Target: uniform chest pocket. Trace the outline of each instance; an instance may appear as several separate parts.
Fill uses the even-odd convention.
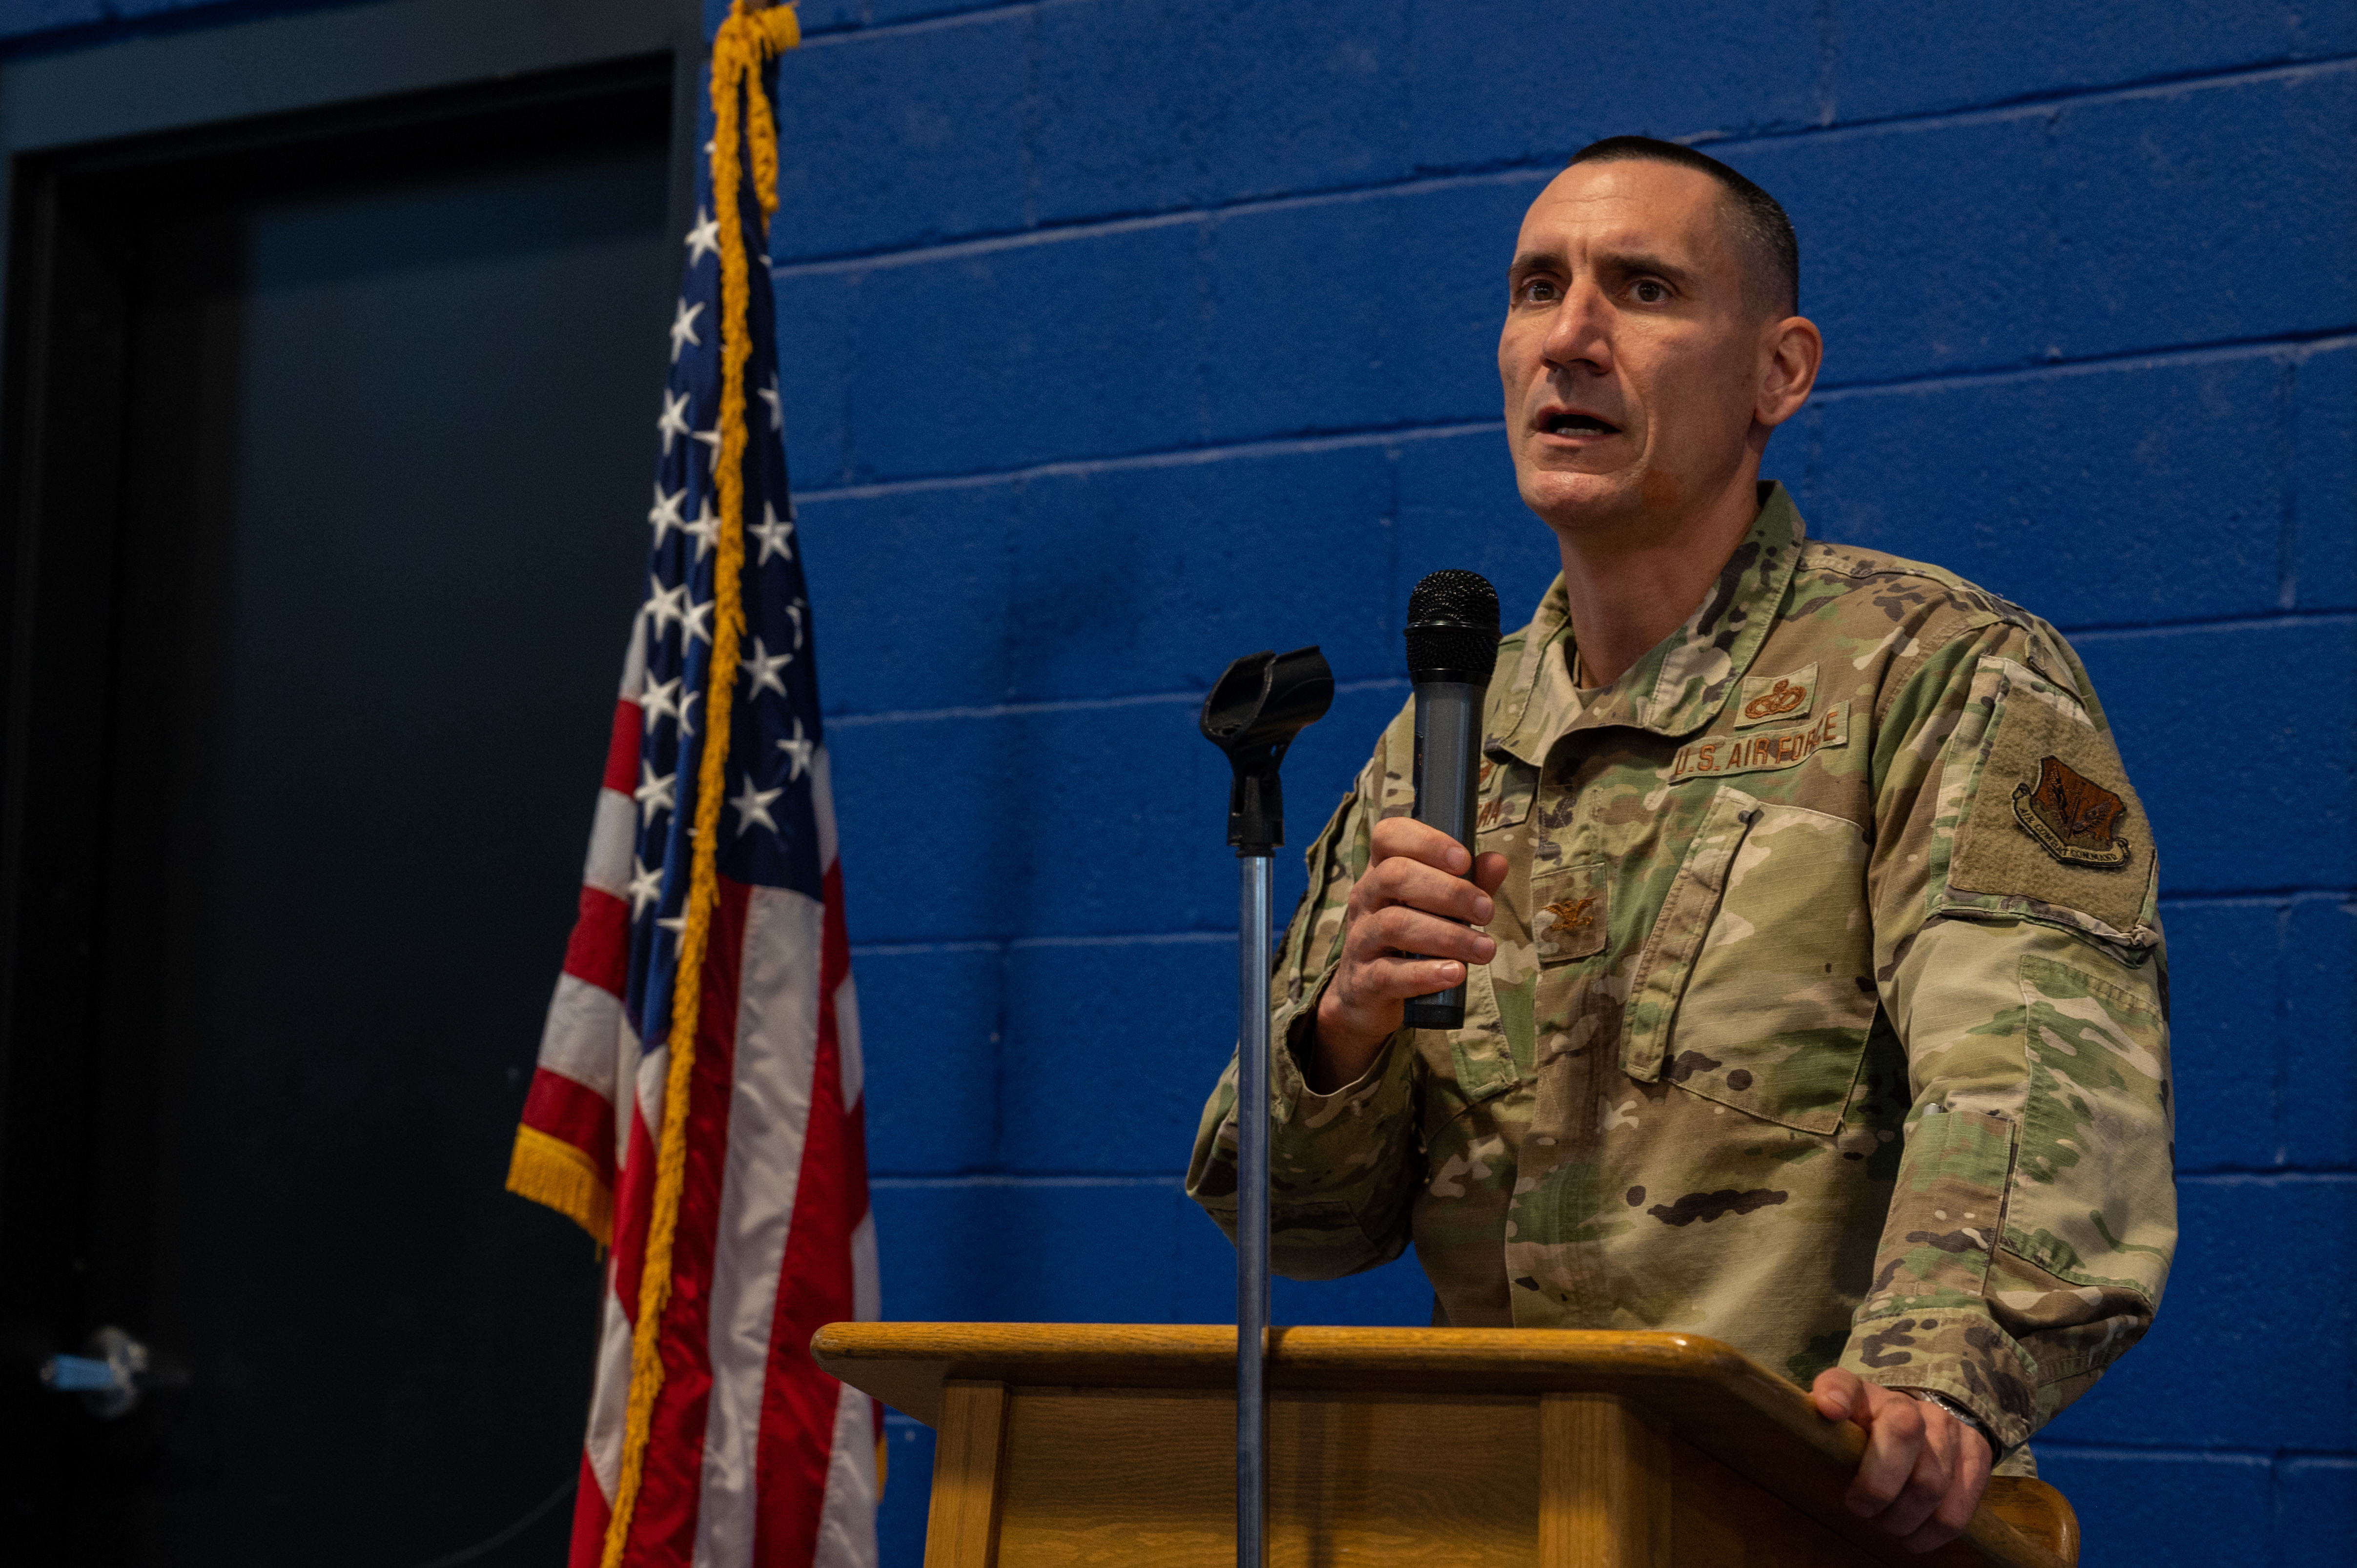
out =
[[[1624,1016],[1623,1069],[1644,1082],[1666,1079],[1695,1093],[1769,1121],[1822,1134],[1837,1129],[1853,1087],[1878,1003],[1871,974],[1871,927],[1865,888],[1867,845],[1857,825],[1828,814],[1760,801],[1729,786],[1720,786],[1641,950]]]

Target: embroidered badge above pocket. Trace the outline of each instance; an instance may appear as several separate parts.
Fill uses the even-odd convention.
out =
[[[1538,873],[1533,879],[1533,939],[1542,966],[1591,956],[1601,951],[1607,943],[1608,863],[1599,860]]]
[[[1813,663],[1784,675],[1749,677],[1742,682],[1737,706],[1735,728],[1779,721],[1797,721],[1810,715],[1817,691],[1817,666]]]

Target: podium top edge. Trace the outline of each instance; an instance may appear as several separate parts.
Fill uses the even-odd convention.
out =
[[[1272,1327],[1265,1366],[1273,1392],[1322,1391],[1353,1396],[1528,1397],[1562,1393],[1601,1393],[1625,1400],[1742,1473],[1785,1472],[1785,1484],[1824,1494],[1820,1517],[1853,1528],[1857,1521],[1832,1517],[1866,1443],[1857,1427],[1823,1419],[1804,1391],[1722,1341],[1698,1335],[1657,1331],[1312,1326]],[[841,1322],[820,1327],[810,1345],[822,1370],[929,1425],[939,1425],[948,1382],[970,1380],[1041,1389],[1196,1391],[1233,1397],[1237,1334],[1234,1325]],[[1984,1508],[1964,1538],[1928,1558],[1903,1559],[1932,1564],[1994,1563],[2014,1568],[2061,1568],[2068,1560],[2023,1537]],[[1853,1539],[1878,1559],[1900,1562],[1895,1541]]]

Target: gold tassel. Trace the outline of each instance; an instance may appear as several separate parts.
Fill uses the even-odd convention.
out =
[[[712,187],[720,236],[721,306],[719,444],[714,463],[721,525],[715,571],[713,641],[705,690],[705,740],[699,765],[690,885],[678,950],[661,1139],[633,1343],[626,1430],[619,1475],[602,1559],[603,1568],[620,1568],[642,1478],[652,1410],[663,1381],[659,1334],[672,1283],[672,1257],[684,1171],[686,1122],[701,998],[701,979],[716,897],[716,847],[744,616],[739,582],[744,547],[743,457],[748,445],[744,371],[748,356],[749,263],[736,205],[747,113],[752,121],[754,183],[764,215],[775,208],[775,124],[758,77],[766,59],[799,42],[799,23],[790,7],[749,9],[746,0],[737,0],[713,42],[711,91],[716,124],[712,146]]]

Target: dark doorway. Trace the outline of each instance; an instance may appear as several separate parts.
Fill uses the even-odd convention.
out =
[[[676,259],[670,208],[673,64],[662,58],[166,142],[81,150],[19,171],[13,216],[5,479],[7,670],[0,892],[7,990],[0,1017],[0,1556],[24,1564],[421,1564],[480,1543],[554,1496],[577,1468],[595,1330],[598,1265],[570,1224],[500,1191],[508,1144],[568,928],[629,617],[642,589],[645,493]],[[130,1414],[106,1421],[37,1382],[38,1365],[111,1324],[147,1343],[164,1376]],[[570,1508],[556,1506],[480,1563],[561,1562]]]

